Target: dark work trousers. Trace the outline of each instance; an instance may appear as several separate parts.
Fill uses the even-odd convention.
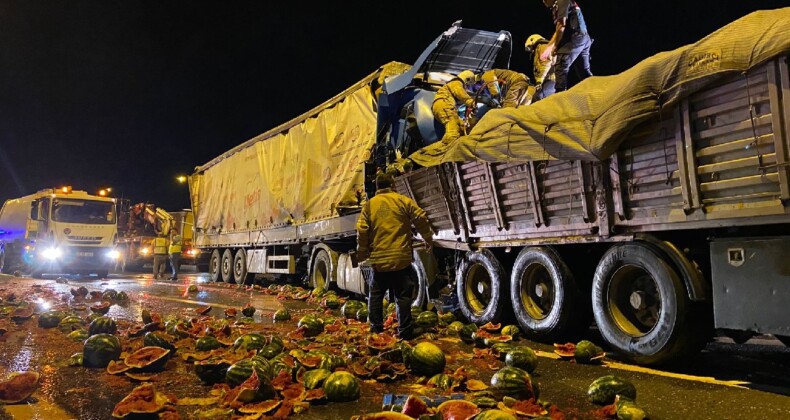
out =
[[[556,53],[556,62],[553,69],[555,76],[555,88],[556,92],[561,92],[567,90],[568,86],[568,73],[572,67],[575,71],[580,81],[592,75],[590,64],[590,48],[593,40],[587,35],[572,40],[567,44],[560,47]]]
[[[533,102],[543,99],[555,93],[555,80],[545,80],[542,84],[540,89],[538,90],[533,98]]]
[[[170,256],[170,260],[172,276],[171,278],[172,280],[176,280],[178,275],[180,262],[181,258],[181,253],[171,253]]]
[[[370,289],[368,298],[369,320],[371,327],[371,332],[382,332],[384,320],[383,309],[383,299],[387,291],[391,289],[391,295],[395,295],[398,321],[399,325],[398,330],[400,334],[411,332],[413,328],[411,310],[411,300],[414,283],[411,277],[411,266],[401,270],[395,271],[382,272],[376,271],[369,285]]]
[[[155,254],[153,260],[153,273],[154,279],[161,278],[159,277],[164,277],[165,270],[167,262],[167,254]]]

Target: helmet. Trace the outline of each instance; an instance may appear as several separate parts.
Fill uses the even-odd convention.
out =
[[[462,80],[465,85],[470,85],[476,82],[476,77],[475,73],[470,70],[463,70],[456,76]]]
[[[544,37],[538,34],[534,34],[530,36],[526,39],[525,46],[525,50],[530,53],[534,51],[534,49],[538,43],[544,42],[548,42]]]

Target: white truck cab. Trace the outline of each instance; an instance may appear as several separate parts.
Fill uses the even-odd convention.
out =
[[[67,186],[59,189],[45,189],[31,195],[6,201],[0,211],[0,272],[9,273],[19,270],[38,278],[44,274],[95,274],[105,278],[118,256],[115,246],[117,239],[116,209],[114,199],[91,195],[84,191],[76,191]]]

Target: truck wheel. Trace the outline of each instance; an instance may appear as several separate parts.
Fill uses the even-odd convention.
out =
[[[492,253],[485,248],[477,252],[467,252],[461,263],[456,275],[456,288],[461,312],[471,323],[482,324],[489,322],[496,323],[502,319],[505,306],[509,306],[506,301],[509,297],[507,277],[505,272],[500,263]]]
[[[208,270],[211,281],[216,282],[221,281],[220,270],[221,263],[221,259],[219,249],[214,249],[210,257]]]
[[[331,286],[332,278],[332,264],[330,255],[326,250],[320,249],[315,253],[309,275],[310,285],[314,288],[320,287],[326,291]]]
[[[11,269],[10,264],[7,264],[6,257],[4,250],[0,250],[0,273],[5,274],[9,274],[11,273]]]
[[[233,277],[236,283],[243,284],[251,283],[254,278],[254,274],[248,273],[246,258],[246,249],[238,249],[235,254],[233,262]]]
[[[426,269],[416,250],[414,252],[414,258],[411,267],[411,276],[415,283],[414,289],[412,293],[412,307],[424,308],[428,299],[428,278]]]
[[[605,253],[595,271],[592,288],[592,306],[596,323],[603,337],[610,346],[637,363],[645,365],[657,365],[670,363],[693,351],[693,308],[680,278],[674,269],[657,250],[643,243],[631,243],[613,246]]]
[[[589,311],[581,303],[581,293],[570,270],[558,254],[550,247],[528,247],[521,251],[514,262],[510,282],[510,295],[515,317],[529,338],[540,340],[553,340],[584,324],[584,319],[589,320]]]
[[[220,273],[223,281],[229,283],[235,283],[235,280],[233,278],[233,254],[232,249],[228,248],[223,252],[221,260],[220,269]]]

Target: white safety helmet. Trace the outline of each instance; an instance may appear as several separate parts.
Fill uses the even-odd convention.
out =
[[[548,42],[544,37],[539,34],[533,34],[526,39],[525,46],[525,50],[530,53],[534,52],[534,50],[537,44],[542,42],[546,43]]]
[[[462,80],[465,85],[470,85],[474,84],[476,80],[476,76],[474,72],[470,70],[463,70],[458,74],[458,78]]]

